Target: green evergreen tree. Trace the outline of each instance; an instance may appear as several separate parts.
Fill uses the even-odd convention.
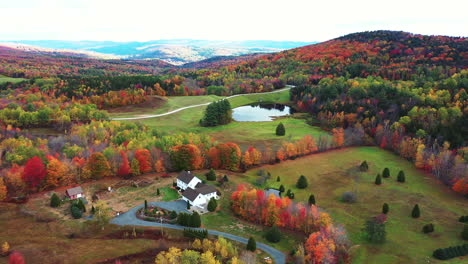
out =
[[[381,185],[382,183],[382,179],[380,174],[377,174],[375,181],[376,186],[377,185]]]
[[[267,232],[265,237],[269,242],[276,243],[280,241],[281,239],[281,235],[280,231],[277,226],[272,226]]]
[[[276,128],[276,135],[279,136],[284,136],[285,134],[285,128],[283,124],[281,123],[279,123]]]
[[[216,179],[216,175],[215,170],[211,168],[209,172],[206,175],[207,180],[210,181],[215,181]]]
[[[368,171],[368,166],[367,161],[363,161],[360,166],[360,170],[363,172]]]
[[[160,196],[160,190],[161,189],[157,188],[156,195],[159,196]]]
[[[171,211],[170,215],[170,219],[176,219],[178,215],[176,211]]]
[[[189,225],[191,227],[195,227],[197,228],[201,226],[201,220],[200,215],[196,212],[195,212],[190,216]]]
[[[383,173],[382,174],[383,178],[389,178],[390,176],[390,172],[388,168],[384,168]]]
[[[305,176],[303,175],[301,175],[298,179],[297,184],[296,182],[296,187],[300,189],[304,189],[308,186],[308,182]]]
[[[94,204],[91,208],[91,214],[95,214],[95,209]]]
[[[279,190],[280,193],[283,193],[285,191],[285,187],[282,185],[280,185]]]
[[[412,212],[412,214],[411,214],[413,218],[419,218],[420,216],[420,211],[419,206],[420,205],[416,204],[413,209]]]
[[[86,212],[86,208],[84,203],[82,199],[78,199],[77,206],[82,212]]]
[[[385,242],[386,238],[385,224],[376,220],[377,219],[373,219],[366,221],[364,231],[366,232],[368,241],[374,243],[381,243]]]
[[[280,182],[280,177],[278,176],[276,181],[279,182]]]
[[[224,175],[223,178],[223,182],[229,182],[228,176],[226,175]]]
[[[148,209],[148,205],[147,200],[144,200],[144,210],[147,211]]]
[[[250,251],[255,252],[256,250],[256,242],[254,238],[252,237],[250,237],[247,244],[246,249]]]
[[[208,203],[207,207],[208,211],[212,212],[216,210],[217,206],[217,201],[213,198],[211,198]]]
[[[382,212],[383,214],[387,214],[389,211],[389,205],[386,203],[384,203],[382,208]]]
[[[468,224],[465,224],[461,233],[461,236],[463,240],[468,240]]]
[[[51,207],[56,207],[60,206],[61,202],[61,201],[57,194],[55,193],[53,193],[51,197],[50,204]]]
[[[82,217],[82,213],[81,209],[76,206],[77,205],[72,205],[71,208],[71,212],[72,216],[74,219],[78,219]]]
[[[190,202],[187,201],[187,209],[188,211],[191,207]]]
[[[316,203],[315,197],[312,193],[309,197],[308,202],[309,205],[315,205]]]
[[[405,174],[404,172],[400,170],[397,177],[397,181],[403,183],[405,182]]]

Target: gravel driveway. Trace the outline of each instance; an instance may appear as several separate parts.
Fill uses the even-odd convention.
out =
[[[177,225],[167,224],[162,224],[154,222],[145,221],[141,220],[136,217],[136,212],[145,205],[141,205],[135,207],[111,220],[111,223],[114,224],[123,226],[127,225],[136,226],[143,226],[160,227],[174,229],[178,230],[182,230],[187,227]],[[269,246],[265,244],[257,242],[257,248],[262,250],[269,254],[277,264],[285,264],[286,257],[284,253]],[[186,204],[182,199],[177,201],[163,202],[149,202],[148,204],[153,206],[157,206],[169,210],[180,210],[177,212],[188,212],[186,209]],[[247,245],[248,239],[227,233],[214,230],[207,230],[210,235],[222,236],[229,239],[240,242]],[[183,202],[183,208],[180,208]]]

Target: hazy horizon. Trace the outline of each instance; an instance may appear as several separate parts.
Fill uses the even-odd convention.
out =
[[[310,42],[321,42],[355,32],[379,30],[395,30],[427,35],[468,36],[468,18],[465,13],[467,4],[460,0],[446,0],[443,5],[434,1],[414,1],[396,0],[390,3],[375,4],[372,0],[343,1],[335,0],[315,3],[303,0],[279,1],[252,1],[244,0],[223,2],[212,0],[191,1],[185,0],[163,1],[135,0],[130,3],[122,0],[104,0],[96,1],[88,0],[72,1],[50,0],[16,0],[2,4],[2,14],[0,22],[4,26],[0,35],[0,41],[52,40],[69,41],[104,41],[123,42],[182,39],[228,41],[260,40]]]

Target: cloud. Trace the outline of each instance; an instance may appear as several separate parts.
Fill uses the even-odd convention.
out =
[[[397,0],[391,1],[366,0],[344,1],[333,0],[325,1],[301,0],[276,1],[240,0],[169,0],[165,1],[143,0],[17,0],[8,2],[2,8],[0,40],[38,39],[81,40],[110,40],[121,41],[181,38],[220,40],[241,40],[252,39],[322,41],[353,32],[380,29],[402,30],[416,33],[467,36],[468,18],[464,12],[468,6],[461,0],[446,0],[442,2]]]

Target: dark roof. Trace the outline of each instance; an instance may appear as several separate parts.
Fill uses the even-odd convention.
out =
[[[215,192],[217,191],[215,187],[211,185],[207,185],[202,183],[198,183],[195,187],[196,190],[200,193],[205,195],[211,193]]]
[[[178,179],[187,184],[191,182],[191,180],[196,176],[192,174],[191,173],[186,171],[182,171],[177,178]]]
[[[67,195],[72,196],[79,194],[82,194],[83,192],[83,188],[82,190],[81,186],[76,187],[72,188],[71,188],[67,190],[66,191]]]
[[[183,192],[183,196],[187,198],[189,200],[193,202],[198,196],[200,193],[197,191],[189,187],[190,188],[188,188]]]

